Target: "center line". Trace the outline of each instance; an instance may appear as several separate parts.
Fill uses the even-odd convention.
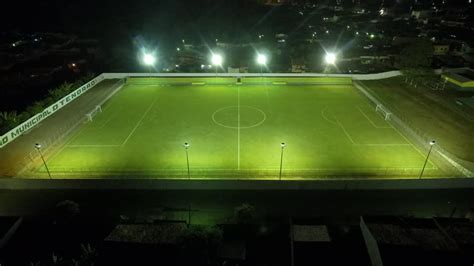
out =
[[[237,158],[238,170],[240,170],[240,90],[239,86],[237,86],[238,94],[238,117],[237,115],[238,122],[237,129],[238,133],[238,137]]]

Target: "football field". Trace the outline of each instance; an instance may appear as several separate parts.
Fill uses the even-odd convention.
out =
[[[385,119],[368,100],[353,87],[351,79],[339,78],[242,78],[242,84],[236,84],[235,78],[129,78],[125,85],[101,107],[102,111],[96,114],[91,121],[83,124],[64,145],[52,153],[47,159],[48,166],[53,176],[65,178],[91,177],[148,178],[188,178],[186,150],[182,144],[189,143],[188,153],[190,178],[279,178],[281,165],[283,179],[345,177],[417,177],[427,155],[414,145]],[[431,160],[426,167],[425,176],[443,174]],[[38,166],[36,173],[45,173],[45,168]],[[281,143],[287,144],[282,151]]]

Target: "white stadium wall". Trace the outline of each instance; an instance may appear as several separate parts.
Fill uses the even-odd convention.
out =
[[[33,116],[29,119],[19,125],[2,136],[0,136],[0,148],[2,148],[26,132],[33,128],[43,120],[59,110],[90,89],[100,82],[106,78],[101,74],[95,78],[80,87],[50,106],[46,108],[41,112]]]
[[[262,73],[264,74],[256,73],[217,73],[218,77],[262,77],[260,76],[269,77],[350,77],[355,80],[373,80],[389,78],[398,76],[402,75],[400,71],[391,71],[387,72],[372,74],[329,74],[307,73]],[[130,77],[212,77],[216,76],[215,73],[104,73],[105,79],[118,79]]]
[[[217,74],[211,73],[103,73],[77,89],[71,93],[45,109],[41,112],[33,116],[29,119],[0,137],[0,148],[2,148],[13,141],[24,133],[35,127],[37,125],[43,120],[59,110],[66,105],[105,79],[123,79],[129,77],[213,77]],[[389,78],[401,75],[401,71],[391,71],[387,72],[372,74],[327,74],[305,73],[266,73],[262,74],[258,73],[217,73],[219,77],[294,77],[350,77],[355,80],[373,80]]]

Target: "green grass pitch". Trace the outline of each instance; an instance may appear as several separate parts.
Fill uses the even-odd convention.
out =
[[[187,178],[186,154],[182,143],[190,142],[189,153],[191,178],[278,178],[279,174],[281,150],[280,142],[287,143],[283,156],[283,179],[338,177],[391,177],[418,176],[426,156],[376,111],[374,106],[354,88],[350,79],[334,78],[242,78],[242,85],[237,85],[234,78],[130,78],[122,89],[109,100],[91,122],[85,124],[59,149],[48,158],[48,165],[53,175],[68,178],[83,176],[101,177],[116,176],[127,178]],[[437,175],[441,171],[430,161],[424,174]],[[40,173],[46,171],[42,167],[36,170]]]

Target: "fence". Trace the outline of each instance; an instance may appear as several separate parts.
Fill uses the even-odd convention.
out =
[[[119,81],[109,88],[105,92],[102,98],[95,98],[88,102],[88,108],[85,109],[78,112],[69,112],[67,121],[55,126],[48,134],[49,138],[43,138],[41,142],[43,152],[47,153],[63,145],[64,140],[66,140],[76,128],[87,121],[86,114],[91,111],[91,109],[98,105],[102,105],[108,100],[117,92],[122,88],[125,83],[124,79]],[[34,163],[39,161],[39,154],[36,150],[31,150],[24,158],[22,164],[23,164],[23,168],[22,172],[31,168]]]
[[[43,120],[59,110],[84,93],[93,87],[105,78],[104,75],[100,75],[95,78],[80,87],[56,102],[42,111],[8,132],[4,135],[0,137],[0,149],[6,145],[32,128],[38,124]]]
[[[428,150],[429,146],[429,142],[432,140],[427,133],[420,131],[409,125],[410,124],[409,120],[398,114],[394,114],[392,111],[388,111],[392,113],[390,121],[398,128],[402,130],[402,132],[406,134],[420,146],[427,150]],[[461,164],[462,160],[451,154],[440,146],[441,145],[436,145],[435,156],[438,155],[437,158],[444,161],[458,171],[464,176],[469,177],[473,177],[474,173],[472,172]],[[390,109],[374,96],[370,91],[370,89],[361,84],[355,81],[354,86],[372,102],[376,105],[383,105],[388,110]]]
[[[214,76],[223,77],[289,77],[287,78],[296,77],[342,77],[351,78],[354,80],[371,80],[384,79],[398,76],[402,75],[400,71],[389,71],[387,72],[371,74],[332,74],[310,73],[262,73],[264,74],[256,73],[189,73],[106,73],[102,74],[105,79],[119,79],[131,77],[200,77],[216,77]]]
[[[312,180],[316,178],[321,180],[328,179],[332,180],[373,179],[401,179],[405,178],[412,179],[418,177],[421,171],[421,167],[403,168],[390,167],[354,168],[320,169],[299,170],[285,169],[283,166],[282,180]],[[130,169],[126,167],[92,167],[82,166],[77,168],[65,167],[64,168],[58,167],[50,168],[53,178],[58,179],[79,178],[103,178],[105,177],[139,179],[188,179],[187,170],[186,168],[172,170],[162,169]],[[231,179],[254,180],[279,180],[279,169],[257,169],[251,170],[247,169],[243,170],[231,169],[206,169],[194,168],[191,161],[190,176],[191,179]],[[441,175],[437,169],[431,168],[427,168],[424,173],[431,178],[445,178],[454,176]],[[44,177],[48,176],[44,168],[41,173]],[[38,177],[36,172],[34,177]]]

